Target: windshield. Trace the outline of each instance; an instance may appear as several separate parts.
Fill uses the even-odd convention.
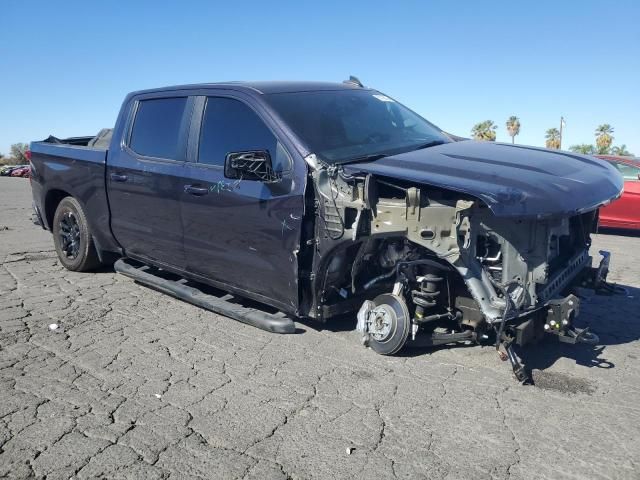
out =
[[[331,164],[340,163],[399,153],[451,141],[439,129],[394,100],[376,91],[370,90],[333,90],[325,91],[282,93],[265,95],[267,101],[302,141],[306,143],[308,148],[322,160]]]

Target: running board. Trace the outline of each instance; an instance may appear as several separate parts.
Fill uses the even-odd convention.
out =
[[[295,324],[291,319],[281,312],[272,313],[230,302],[233,296],[229,294],[216,295],[206,293],[197,288],[186,285],[187,279],[170,280],[152,272],[165,273],[164,271],[144,265],[137,266],[127,259],[118,259],[114,265],[115,271],[133,279],[145,285],[200,307],[241,322],[273,333],[288,334],[294,333],[296,329]]]

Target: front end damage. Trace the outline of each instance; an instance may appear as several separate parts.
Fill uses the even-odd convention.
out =
[[[395,354],[407,344],[437,345],[463,341],[495,345],[504,360],[509,359],[519,380],[527,377],[511,346],[536,342],[546,335],[553,335],[561,341],[595,343],[598,339],[593,333],[575,327],[574,322],[580,307],[580,298],[571,292],[577,286],[597,289],[606,286],[609,257],[606,251],[598,268],[592,268],[590,234],[597,228],[597,207],[557,215],[496,215],[486,200],[462,191],[364,172],[320,165],[311,154],[308,158],[314,190],[307,198],[308,211],[301,255],[302,265],[308,265],[301,278],[303,307],[307,316],[323,320],[358,310],[358,328],[365,344],[380,354]]]

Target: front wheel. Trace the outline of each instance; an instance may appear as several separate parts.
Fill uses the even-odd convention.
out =
[[[72,197],[66,197],[61,201],[56,210],[53,221],[53,232],[55,249],[58,257],[63,266],[69,270],[76,271],[88,271],[100,266],[100,262],[91,235],[86,216],[82,207],[78,201]]]

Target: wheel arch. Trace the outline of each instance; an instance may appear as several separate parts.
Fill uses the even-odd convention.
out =
[[[62,189],[54,188],[46,192],[44,203],[44,211],[45,219],[48,230],[53,231],[53,222],[54,216],[59,204],[64,198],[68,197],[72,197],[79,201],[79,200],[67,191]]]

